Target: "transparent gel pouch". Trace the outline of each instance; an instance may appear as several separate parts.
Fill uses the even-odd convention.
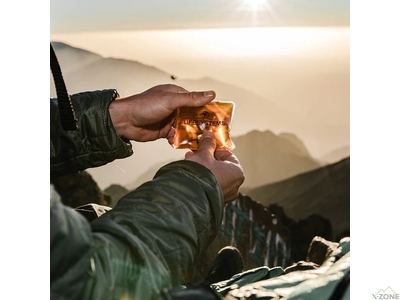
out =
[[[175,116],[175,131],[174,141],[172,146],[176,149],[186,149],[197,150],[200,137],[204,131],[209,131],[213,132],[216,138],[217,150],[231,150],[236,147],[230,137],[230,133],[235,106],[235,103],[231,101],[223,101],[215,100],[201,107],[189,107],[177,108]]]

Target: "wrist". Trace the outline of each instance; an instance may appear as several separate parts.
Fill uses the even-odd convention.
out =
[[[127,109],[124,109],[124,104],[121,100],[116,99],[110,103],[109,108],[109,112],[112,123],[117,135],[121,138],[123,139],[127,139],[125,134],[129,124],[126,114]]]

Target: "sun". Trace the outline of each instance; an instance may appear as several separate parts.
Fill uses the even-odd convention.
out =
[[[242,0],[243,4],[243,7],[247,10],[256,11],[263,10],[268,8],[268,1],[266,0]]]

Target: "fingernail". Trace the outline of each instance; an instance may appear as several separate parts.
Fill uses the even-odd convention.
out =
[[[209,131],[204,131],[202,135],[202,138],[213,138],[213,133]]]
[[[203,92],[204,97],[209,98],[213,97],[215,96],[215,92],[211,90],[209,91],[207,91]]]

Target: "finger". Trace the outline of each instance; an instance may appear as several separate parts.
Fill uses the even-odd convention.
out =
[[[198,152],[207,152],[213,156],[216,148],[216,142],[215,137],[213,133],[209,131],[204,131],[200,139],[199,143]]]
[[[172,145],[174,142],[175,135],[176,129],[172,127],[171,127],[166,137],[166,140],[167,138],[169,144]]]
[[[224,193],[224,196],[225,202],[235,200],[239,195],[239,189],[242,184],[244,181],[244,177],[242,178],[238,178],[233,182],[226,189]]]
[[[150,91],[155,92],[159,92],[178,93],[189,93],[189,91],[177,85],[171,84],[161,84],[163,85],[158,85],[147,90],[146,92]]]
[[[210,102],[214,99],[215,99],[216,95],[214,91],[210,90],[211,91],[197,92],[182,92],[174,94],[171,94],[172,99],[167,103],[171,106],[168,108],[172,111],[180,107],[198,107],[206,104]]]
[[[236,199],[239,195],[239,191],[236,189],[232,189],[224,195],[224,201],[226,202],[230,202]]]
[[[225,203],[230,202],[231,202],[237,199],[239,195],[239,192],[237,191],[233,191],[231,192],[227,195],[224,196],[224,201]]]
[[[218,150],[220,151],[215,151],[215,153],[214,155],[217,160],[222,161],[229,161],[236,164],[240,164],[239,160],[238,159],[231,151],[227,150]]]

